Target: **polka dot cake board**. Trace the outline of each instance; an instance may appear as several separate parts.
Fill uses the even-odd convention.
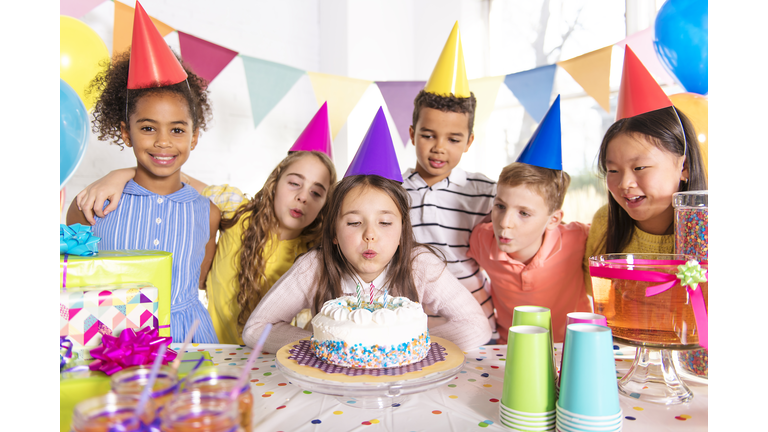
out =
[[[373,376],[369,375],[351,376],[341,373],[327,373],[315,367],[300,365],[297,360],[290,359],[291,355],[290,351],[303,340],[309,341],[309,337],[286,345],[276,353],[276,360],[283,366],[292,371],[308,377],[342,383],[361,383],[366,382],[383,383],[407,380],[421,378],[437,372],[443,372],[460,366],[465,360],[464,353],[453,343],[445,339],[434,336],[430,339],[445,349],[443,353],[445,360],[424,367],[419,371],[409,372],[404,374],[391,376]]]

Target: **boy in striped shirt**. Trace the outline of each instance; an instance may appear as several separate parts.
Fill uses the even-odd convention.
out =
[[[482,307],[492,331],[496,331],[493,306],[490,294],[490,284],[476,261],[467,256],[472,229],[480,223],[489,221],[496,188],[496,183],[481,173],[468,173],[457,167],[463,154],[468,151],[474,139],[473,126],[476,97],[470,92],[466,76],[457,23],[454,27],[430,79],[414,101],[413,123],[409,131],[411,140],[416,149],[417,161],[415,169],[408,169],[403,174],[403,186],[409,193],[411,200],[410,215],[416,240],[439,248],[445,256],[448,270],[467,288]],[[430,329],[443,323],[444,319],[428,312]]]

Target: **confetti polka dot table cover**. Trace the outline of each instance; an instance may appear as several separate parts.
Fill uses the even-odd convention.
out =
[[[254,396],[254,432],[302,431],[510,431],[499,421],[499,402],[501,398],[507,345],[489,345],[465,352],[465,367],[449,384],[412,396],[401,405],[385,409],[360,409],[340,403],[335,397],[304,391],[293,385],[277,370],[274,354],[263,353],[256,361],[250,373],[251,389]],[[652,404],[639,399],[620,396],[620,402],[624,417],[623,430],[628,432],[639,431],[706,431],[708,423],[708,388],[706,384],[687,382],[694,394],[693,402],[686,404],[668,407]],[[209,351],[214,364],[243,366],[251,352],[251,348],[237,345],[193,344],[187,351]],[[617,345],[614,352],[618,378],[624,375],[634,359],[634,349]],[[557,365],[560,358],[562,344],[555,344]],[[172,344],[172,348],[179,349],[180,344]]]

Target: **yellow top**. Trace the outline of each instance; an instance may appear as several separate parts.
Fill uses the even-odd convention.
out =
[[[458,21],[455,24],[432,73],[424,88],[426,92],[444,96],[448,96],[453,95],[460,98],[470,98],[470,90],[466,74],[465,65],[459,30]]]
[[[608,205],[606,204],[595,212],[587,240],[583,266],[587,294],[592,298],[592,287],[588,261],[589,257],[606,253],[603,240],[607,230],[608,210]],[[631,240],[622,250],[612,253],[674,253],[674,234],[662,235],[658,235],[650,234],[641,230],[635,226]]]
[[[240,313],[240,308],[237,302],[237,295],[239,291],[238,277],[240,266],[240,256],[241,236],[247,225],[247,220],[253,212],[248,212],[243,214],[235,226],[220,233],[217,245],[217,249],[212,266],[206,281],[208,301],[208,308],[219,342],[223,344],[244,344],[237,326],[237,318]],[[267,280],[266,286],[262,288],[262,297],[283,274],[291,267],[297,256],[308,250],[306,242],[302,237],[290,240],[275,241],[278,236],[274,235],[265,246],[265,252],[269,257],[266,262],[265,273]]]

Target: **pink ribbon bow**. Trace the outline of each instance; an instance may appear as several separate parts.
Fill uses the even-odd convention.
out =
[[[650,297],[666,291],[676,285],[679,280],[678,275],[653,271],[629,270],[606,267],[590,267],[590,275],[600,277],[649,282],[661,282],[661,284],[648,287],[645,296]],[[699,335],[699,343],[703,348],[708,349],[708,320],[706,307],[701,289],[696,289],[697,285],[695,287],[685,286],[691,299],[691,303]],[[632,264],[641,265],[684,265],[687,261],[677,260],[634,260]],[[606,262],[628,263],[624,260],[613,260]]]
[[[172,337],[159,337],[157,329],[145,327],[137,331],[133,329],[124,329],[118,338],[107,334],[102,336],[102,345],[91,350],[91,354],[96,360],[89,365],[90,371],[102,371],[107,375],[111,375],[125,368],[138,365],[152,364],[157,356],[157,347],[164,342],[169,347],[172,341]],[[168,347],[163,355],[163,364],[167,364],[175,359],[177,353]]]

